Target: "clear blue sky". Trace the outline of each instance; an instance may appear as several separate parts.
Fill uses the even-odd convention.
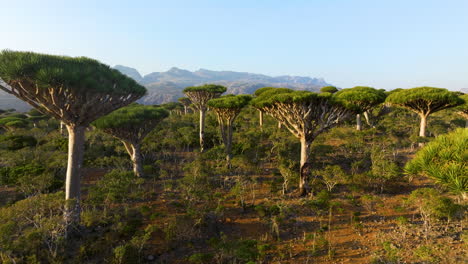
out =
[[[340,87],[367,85],[385,89],[404,88],[427,85],[452,89],[468,88],[468,0],[368,0],[250,0],[224,1],[220,0],[192,1],[124,1],[92,0],[68,1],[38,0],[34,1],[12,0],[0,0],[0,49],[27,50],[56,54],[92,57],[110,65],[120,64],[136,68],[144,74],[154,71],[165,71],[174,66],[191,70],[200,69],[245,71],[273,75],[282,75],[286,74],[326,78],[325,80]]]

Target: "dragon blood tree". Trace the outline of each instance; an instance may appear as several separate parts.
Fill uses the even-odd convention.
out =
[[[6,92],[12,94],[26,102],[38,110],[55,118],[65,123],[69,133],[68,156],[68,162],[66,176],[66,200],[75,199],[75,206],[68,208],[64,218],[76,224],[79,220],[80,206],[80,190],[81,170],[84,151],[85,129],[92,121],[117,109],[127,105],[141,97],[146,93],[146,89],[121,73],[93,59],[82,57],[75,58],[71,57],[40,54],[29,52],[18,52],[5,50],[0,53],[0,80],[0,88]]]
[[[185,97],[182,97],[177,100],[184,106],[184,114],[187,114],[188,110],[187,112],[189,106],[191,105],[191,102],[189,98]]]
[[[138,177],[143,177],[143,169],[141,153],[141,143],[144,138],[159,124],[161,120],[168,116],[169,112],[161,107],[139,105],[137,104],[132,104],[132,105],[119,109],[107,115],[96,120],[92,123],[94,126],[115,137],[122,141],[132,161],[134,174]]]
[[[287,89],[289,88],[284,88],[266,87],[265,87],[257,89],[254,93],[254,96],[257,97],[261,95],[263,93],[269,90],[274,89]],[[264,114],[263,110],[262,110],[258,108],[257,109],[259,112],[259,121],[260,129],[263,130],[264,117],[263,119]],[[281,129],[282,125],[280,121],[278,121],[277,125],[278,129]],[[256,108],[254,104],[253,107],[255,107]]]
[[[210,84],[205,85],[188,87],[183,90],[184,94],[191,100],[196,109],[200,111],[200,119],[199,124],[200,128],[199,133],[201,153],[204,151],[204,136],[205,118],[206,112],[208,109],[208,101],[218,97],[227,90],[225,86]]]
[[[321,93],[325,93],[326,92],[331,93],[335,93],[339,91],[335,86],[324,86],[326,87],[322,87],[320,90]]]
[[[430,87],[416,87],[418,88],[407,89],[403,89],[392,93],[387,97],[386,101],[392,105],[405,108],[416,113],[420,116],[420,126],[419,137],[425,137],[426,135],[427,117],[431,114],[441,110],[453,107],[463,104],[464,101],[453,92],[448,91],[447,89]]]
[[[309,179],[311,172],[311,165],[309,162],[311,144],[318,135],[337,125],[342,120],[349,117],[353,112],[349,109],[331,93],[317,93],[306,91],[294,91],[290,89],[282,88],[272,88],[252,100],[252,104],[257,108],[272,116],[279,121],[296,137],[300,140],[301,144],[300,176],[299,185],[299,195],[304,195],[310,192]]]
[[[225,147],[226,157],[228,167],[230,167],[231,157],[232,142],[233,126],[234,121],[244,107],[249,103],[252,98],[250,95],[228,95],[219,98],[213,99],[208,102],[208,106],[216,113],[218,121],[220,126],[220,130],[223,142]]]
[[[274,89],[276,89],[273,87],[263,87],[258,89],[254,92],[254,96],[257,97],[261,95],[263,93],[269,90]],[[257,108],[257,109],[259,112],[259,123],[260,129],[263,129],[263,122],[264,124],[263,117],[264,113],[261,109]]]
[[[340,98],[346,104],[353,107],[355,111],[356,115],[356,130],[362,130],[361,114],[366,113],[374,107],[384,102],[386,97],[385,91],[375,89],[371,87],[359,86],[355,87],[341,90],[334,95]]]

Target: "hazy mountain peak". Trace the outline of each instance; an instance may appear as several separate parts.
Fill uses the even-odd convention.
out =
[[[153,72],[142,77],[136,69],[120,65],[113,67],[131,77],[140,83],[146,86],[149,94],[139,101],[146,104],[159,104],[177,100],[179,97],[183,96],[182,91],[187,86],[199,85],[209,83],[214,83],[226,86],[228,88],[227,93],[238,94],[252,94],[256,89],[267,86],[276,87],[283,87],[302,90],[307,90],[318,91],[321,87],[330,85],[321,78],[315,78],[300,76],[294,76],[286,75],[273,77],[266,75],[246,72],[224,71],[217,71],[201,68],[193,72],[185,69],[174,67],[165,72]]]
[[[119,70],[120,72],[132,78],[137,81],[141,81],[143,77],[141,75],[136,69],[129,67],[121,65],[117,65],[113,68]]]

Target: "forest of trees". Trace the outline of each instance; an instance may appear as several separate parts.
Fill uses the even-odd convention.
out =
[[[0,56],[0,89],[17,97],[34,107],[28,112],[20,113],[12,109],[0,109],[0,263],[376,263],[466,263],[468,237],[466,215],[468,180],[468,95],[434,87],[420,87],[388,91],[365,86],[341,89],[331,86],[323,87],[319,92],[301,91],[278,87],[262,87],[252,95],[223,95],[227,88],[216,84],[187,87],[178,102],[159,105],[141,105],[134,102],[146,94],[146,89],[130,78],[93,59],[46,55],[29,52],[1,51]],[[66,125],[67,131],[61,131],[61,124]]]

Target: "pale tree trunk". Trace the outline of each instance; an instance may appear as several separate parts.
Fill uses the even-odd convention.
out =
[[[361,131],[362,129],[361,115],[359,114],[357,114],[356,117],[356,130]]]
[[[263,111],[259,110],[259,122],[260,128],[262,131],[263,127]]]
[[[80,201],[81,171],[83,160],[84,151],[85,133],[85,127],[81,126],[77,126],[67,125],[68,135],[69,135],[68,152],[68,163],[66,175],[66,184],[65,188],[66,194],[66,200],[74,200],[72,205],[67,205],[65,217],[66,222],[71,224],[75,224],[79,223],[80,219]]]
[[[200,144],[200,152],[204,152],[204,136],[205,122],[205,118],[206,110],[200,110],[200,118],[199,122],[200,128],[199,134]]]
[[[301,146],[300,167],[299,192],[299,195],[302,196],[306,195],[310,190],[309,181],[310,171],[310,162],[309,164],[310,150],[311,142],[307,141],[305,137],[300,138]]]
[[[421,121],[420,122],[420,127],[419,136],[422,137],[426,137],[426,133],[427,119],[427,115],[423,114],[420,114]]]
[[[184,105],[184,115],[188,114],[187,113],[187,106]]]
[[[364,113],[363,111],[363,114],[367,123],[370,127],[375,128],[374,124],[372,123],[370,119],[369,114],[366,110]]]
[[[419,136],[422,137],[426,137],[426,133],[427,119],[427,115],[423,114],[420,114],[421,121],[420,122],[420,127]],[[420,147],[422,147],[426,144],[423,142],[421,142],[417,144]]]
[[[122,141],[132,161],[133,169],[133,171],[136,177],[142,177],[144,176],[143,169],[142,161],[140,144],[136,143],[131,143],[126,141]]]
[[[60,134],[63,136],[65,136],[64,132],[64,128],[65,126],[64,122],[60,121]]]
[[[141,153],[141,149],[139,144],[132,144],[133,151],[132,160],[133,164],[133,168],[134,174],[138,177],[143,177],[143,170]]]
[[[281,129],[282,127],[282,123],[280,122],[278,122],[278,129]]]

